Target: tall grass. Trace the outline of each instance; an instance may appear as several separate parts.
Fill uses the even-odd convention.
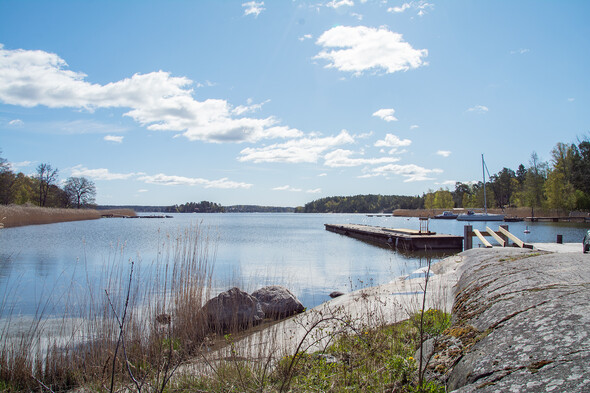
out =
[[[93,391],[111,392],[122,389],[149,392],[162,392],[182,361],[199,353],[207,330],[199,311],[204,301],[209,298],[215,250],[211,248],[209,235],[196,226],[174,236],[168,236],[161,243],[158,260],[147,264],[135,259],[126,260],[122,250],[110,258],[98,284],[89,278],[85,283],[72,284],[60,301],[65,303],[66,310],[61,318],[51,318],[45,315],[46,304],[41,304],[38,313],[23,326],[7,307],[0,308],[6,313],[1,316],[4,324],[0,332],[0,391],[66,391],[83,385]]]
[[[107,210],[101,211],[93,209],[76,209],[54,208],[49,208],[27,205],[0,205],[0,227],[13,227],[31,225],[47,224],[61,222],[98,219],[103,215],[110,214],[125,216],[136,216],[135,212],[130,209]]]

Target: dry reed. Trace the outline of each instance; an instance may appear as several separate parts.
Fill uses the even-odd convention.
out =
[[[4,228],[31,225],[35,225],[74,221],[98,219],[103,215],[113,214],[123,216],[136,216],[135,212],[129,209],[105,210],[101,211],[94,209],[76,209],[54,208],[49,208],[27,205],[0,205],[0,223]]]
[[[212,264],[216,252],[208,246],[212,239],[197,226],[175,236],[168,236],[161,242],[157,260],[146,265],[140,261],[125,260],[123,249],[110,257],[99,282],[89,279],[84,283],[73,283],[66,290],[66,310],[61,318],[50,318],[45,315],[47,304],[40,304],[38,311],[25,328],[16,328],[15,318],[7,307],[6,295],[0,307],[0,317],[5,322],[0,332],[0,391],[65,391],[84,386],[94,391],[110,392],[119,389],[161,393],[181,362],[198,353],[206,332],[200,312],[202,304],[210,295]]]

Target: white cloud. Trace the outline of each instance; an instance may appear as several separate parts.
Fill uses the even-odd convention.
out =
[[[327,173],[322,173],[317,176],[319,177],[323,177],[327,176]]]
[[[111,173],[107,168],[90,169],[86,168],[81,165],[77,165],[71,169],[71,176],[76,177],[88,177],[95,180],[126,180],[141,174],[139,173],[129,173],[125,174],[121,173]]]
[[[141,172],[135,173],[111,173],[107,168],[90,169],[86,168],[81,165],[77,165],[71,169],[71,176],[79,177],[83,176],[96,180],[102,180],[106,181],[115,180],[127,180],[132,179],[144,182],[148,184],[155,184],[167,186],[177,185],[192,186],[199,185],[205,188],[233,189],[240,188],[249,189],[253,184],[232,181],[226,178],[222,178],[217,180],[211,180],[200,178],[192,178],[188,177],[162,174],[150,175]],[[137,192],[143,192],[141,189]]]
[[[342,130],[337,136],[325,137],[311,137],[291,140],[284,143],[257,148],[246,148],[241,151],[238,160],[242,162],[248,161],[252,161],[256,163],[269,162],[304,163],[315,163],[325,151],[340,145],[354,143],[354,139],[346,130]]]
[[[417,125],[411,125],[410,128],[410,130],[418,129],[420,127]]]
[[[354,17],[358,20],[360,21],[363,20],[364,15],[357,13],[351,13],[350,15]]]
[[[321,193],[321,188],[317,188],[315,189],[308,189],[306,192],[306,193],[315,194]]]
[[[318,39],[316,44],[324,48],[314,59],[324,59],[328,61],[326,68],[335,68],[341,71],[347,71],[359,75],[368,70],[381,70],[387,73],[393,73],[399,71],[405,71],[428,64],[422,59],[428,55],[427,49],[417,50],[404,41],[402,35],[391,31],[384,27],[378,29],[364,26],[351,27],[343,26],[338,26],[326,31]]]
[[[272,116],[260,119],[245,117],[239,117],[230,104],[222,99],[207,99],[199,102],[193,98],[192,81],[184,77],[173,77],[169,73],[161,71],[144,74],[136,74],[129,78],[103,85],[90,83],[85,81],[86,74],[67,70],[67,63],[57,55],[43,51],[7,50],[0,43],[0,101],[7,104],[31,107],[41,105],[53,108],[81,108],[91,111],[98,108],[129,108],[125,115],[151,130],[172,131],[180,132],[190,140],[203,140],[213,142],[252,142],[267,138],[292,138],[302,136],[301,131],[280,125],[278,120]],[[244,108],[238,107],[237,113]]]
[[[237,115],[241,115],[245,113],[252,112],[254,112],[260,110],[264,104],[265,104],[271,101],[267,100],[264,102],[256,104],[252,104],[252,99],[248,99],[247,101],[247,105],[241,105],[233,109],[232,110],[232,114]]]
[[[477,105],[473,107],[472,107],[467,110],[468,112],[483,113],[481,114],[488,112],[489,110],[489,108],[485,106],[481,105]]]
[[[336,9],[343,6],[354,6],[354,2],[351,0],[333,0],[329,2],[325,5],[328,7]]]
[[[446,158],[447,156],[448,158],[451,154],[451,151],[443,150],[438,150],[436,153],[436,154]]]
[[[118,143],[122,143],[124,137],[122,136],[106,135],[104,138],[105,141],[113,142]]]
[[[244,12],[244,16],[250,15],[254,15],[256,17],[263,11],[266,9],[262,6],[264,6],[264,2],[249,1],[251,2],[242,3],[242,7],[245,8]]]
[[[350,167],[364,165],[374,165],[387,163],[391,163],[399,161],[399,158],[391,157],[369,158],[353,158],[350,156],[356,153],[349,150],[338,149],[325,154],[325,165],[329,167]]]
[[[524,48],[520,48],[522,49],[514,50],[510,51],[510,54],[524,54],[530,52],[530,49]]]
[[[23,161],[19,162],[8,162],[8,164],[11,170],[14,171],[18,171],[21,169],[19,168],[24,168],[32,166],[35,162],[33,161]]]
[[[405,11],[410,8],[411,8],[411,4],[409,3],[405,3],[400,6],[398,6],[392,7],[388,9],[388,12],[399,13],[401,13]]]
[[[304,41],[310,39],[312,39],[313,38],[311,34],[306,34],[301,37],[299,37],[300,42],[301,41]]]
[[[403,182],[411,182],[429,180],[433,180],[433,178],[429,175],[444,172],[440,169],[429,169],[418,166],[414,164],[398,165],[400,164],[390,164],[388,165],[371,169],[368,174],[363,177],[378,176],[398,175],[406,178]]]
[[[167,175],[161,173],[154,175],[145,175],[138,177],[138,180],[150,184],[155,184],[169,186],[177,185],[190,186],[200,185],[206,188],[232,189],[241,188],[249,189],[253,184],[231,181],[226,178],[224,178],[217,180],[209,180],[201,178],[193,178],[181,176]]]
[[[426,14],[428,9],[429,10],[434,8],[434,4],[428,2],[424,0],[414,1],[404,3],[400,6],[391,7],[387,9],[388,12],[393,13],[402,13],[410,9],[416,10],[418,16],[422,16]]]
[[[411,140],[407,139],[401,139],[395,135],[391,134],[386,134],[385,139],[376,141],[374,145],[376,147],[391,147],[396,148],[408,146],[412,143]]]
[[[8,125],[12,127],[20,127],[24,125],[24,122],[22,120],[18,119],[15,119],[8,122]]]
[[[394,116],[395,110],[390,108],[388,109],[383,108],[385,109],[380,109],[373,113],[372,116],[381,118],[382,119],[388,122],[395,121],[399,120]]]
[[[138,189],[137,192],[142,193],[149,192],[149,190],[145,189]]]
[[[456,182],[455,180],[445,180],[447,181],[439,182],[435,182],[435,184],[445,186],[455,186]]]
[[[303,191],[302,189],[298,188],[291,187],[290,185],[284,185],[286,186],[281,186],[273,188],[272,190],[279,191],[286,191],[295,192],[299,192]]]

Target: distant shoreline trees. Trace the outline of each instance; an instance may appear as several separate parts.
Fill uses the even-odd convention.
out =
[[[96,186],[92,181],[83,177],[70,177],[65,182],[63,188],[59,187],[58,169],[47,163],[43,163],[37,166],[34,176],[28,176],[20,172],[13,172],[7,160],[0,156],[0,204],[6,205],[13,204],[23,205],[28,204],[44,207],[72,208],[95,207]]]
[[[486,184],[487,200],[488,207],[493,208],[518,207],[529,207],[533,217],[536,209],[545,209],[554,210],[564,213],[574,210],[583,211],[590,211],[590,142],[586,139],[576,144],[557,143],[551,151],[551,157],[550,162],[544,162],[540,160],[536,152],[532,152],[527,168],[521,163],[516,171],[506,168],[491,176]],[[424,208],[429,209],[466,208],[483,208],[483,181],[472,184],[457,182],[454,191],[442,189],[435,191],[430,191],[424,195]],[[449,201],[448,194],[452,195],[453,204]]]

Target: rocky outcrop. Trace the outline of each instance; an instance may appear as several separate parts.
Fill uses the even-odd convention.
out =
[[[300,301],[285,287],[277,285],[262,287],[251,294],[252,296],[258,300],[266,317],[271,318],[278,319],[293,315],[304,311],[304,307]]]
[[[221,293],[217,296],[209,300],[203,307],[203,312],[208,322],[209,327],[217,331],[231,331],[250,327],[262,321],[264,317],[264,313],[260,304],[257,299],[236,287]]]
[[[590,260],[590,256],[579,253],[556,254],[509,248],[475,249],[463,253],[462,273],[456,288],[453,310],[453,324],[442,339],[428,343],[432,349],[427,371],[447,383],[450,392],[537,392],[541,391],[568,392],[590,392]]]

